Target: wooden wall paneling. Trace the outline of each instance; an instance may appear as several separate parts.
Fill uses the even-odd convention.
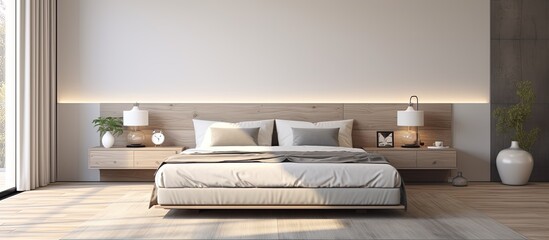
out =
[[[353,147],[359,148],[364,147],[376,147],[377,145],[376,132],[375,130],[353,130]]]
[[[361,130],[395,131],[400,129],[397,125],[397,111],[405,110],[408,104],[344,104],[344,119],[355,119],[354,129]],[[435,129],[446,130],[452,128],[452,104],[420,104],[420,110],[424,111],[425,125],[420,129]]]
[[[210,120],[208,119],[233,122],[254,120],[273,119],[277,118],[282,119],[306,121],[324,121],[336,119],[341,119],[343,115],[343,104],[301,104],[296,104],[201,104],[199,109],[196,110],[196,118],[201,119]]]
[[[278,118],[282,119],[308,121],[325,121],[343,118],[343,104],[178,104],[160,103],[154,104],[142,103],[139,108],[149,111],[149,127],[153,128],[170,129],[193,129],[192,120],[193,118],[209,120],[235,122],[256,120],[273,119]],[[132,104],[101,104],[101,116],[122,116],[122,111],[131,109]]]
[[[424,111],[424,116],[425,126],[421,127],[421,129],[432,130],[445,130],[452,129],[452,125],[453,113],[452,104],[420,104],[420,110]]]
[[[328,121],[336,119],[342,119],[344,106],[343,104],[276,104],[271,106],[267,105],[262,111],[269,112],[275,118],[281,119],[303,121],[317,122],[320,121]]]
[[[192,120],[195,113],[195,108],[193,105],[183,104],[149,104],[140,104],[140,109],[147,110],[149,111],[149,126],[146,128],[155,128],[165,130],[193,130],[193,125]]]
[[[376,146],[376,131],[395,131],[396,146],[403,144],[402,137],[407,128],[396,126],[397,111],[406,109],[407,104],[303,104],[299,103],[277,104],[200,104],[141,103],[140,107],[149,111],[149,126],[141,128],[146,135],[145,145],[152,146],[150,138],[153,129],[161,129],[165,132],[166,138],[165,145],[182,145],[188,147],[194,147],[194,132],[192,118],[233,122],[252,120],[273,119],[277,118],[282,119],[309,121],[313,122],[346,119],[355,119],[353,135],[354,147]],[[452,144],[452,104],[423,104],[419,107],[425,111],[425,126],[420,128],[420,138],[427,145],[432,145],[435,140],[443,140],[447,146]],[[116,116],[121,117],[123,111],[131,109],[133,103],[117,103],[113,104],[105,103],[100,106],[101,116]],[[122,135],[116,138],[116,145],[126,145],[126,139],[127,131]]]
[[[120,136],[116,136],[115,138],[115,142],[114,147],[121,147],[127,145],[126,143],[127,143],[126,139],[127,137],[128,131],[124,131]],[[146,139],[150,141],[150,138],[149,140],[147,136]]]
[[[354,119],[355,121],[353,129],[358,130],[376,130],[391,131],[397,129],[397,111],[406,109],[407,104],[344,104],[344,119]]]
[[[277,118],[282,119],[309,121],[323,121],[337,119],[341,119],[343,115],[343,104],[196,104],[195,109],[195,113],[193,117],[198,119],[226,121],[232,122],[256,120],[273,119]]]
[[[194,130],[165,130],[165,134],[166,138],[165,145],[170,146],[170,145],[179,146],[185,146],[188,148],[194,148],[195,146],[195,139]]]

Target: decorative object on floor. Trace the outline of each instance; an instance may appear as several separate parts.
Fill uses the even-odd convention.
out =
[[[507,185],[523,185],[527,184],[534,165],[533,159],[530,153],[521,149],[517,141],[512,141],[511,147],[507,149],[501,150],[498,154],[496,160],[496,165],[501,178],[502,182]]]
[[[519,98],[519,102],[509,107],[499,107],[493,113],[497,121],[496,128],[498,133],[511,136],[512,143],[510,148],[500,151],[496,160],[496,165],[501,179],[504,184],[511,185],[523,185],[527,183],[533,167],[533,159],[529,152],[536,140],[540,130],[538,127],[528,130],[524,129],[524,122],[530,117],[535,97],[534,90],[530,81],[520,81],[516,83],[516,93]],[[519,147],[519,143],[522,148]]]
[[[464,177],[462,176],[462,172],[458,172],[456,177],[453,178],[452,183],[453,186],[462,187],[467,186],[468,184],[468,180]]]
[[[161,145],[165,140],[165,136],[162,131],[163,130],[159,130],[155,129],[154,131],[153,129],[153,133],[151,137],[152,142],[157,146]]]
[[[377,140],[377,147],[380,148],[390,148],[394,147],[394,132],[392,131],[378,131],[376,132]]]
[[[143,143],[145,139],[145,134],[137,128],[143,126],[148,126],[148,111],[139,109],[139,104],[135,103],[133,107],[130,111],[123,111],[124,126],[129,126],[131,130],[128,134],[127,139],[128,144],[127,147],[145,147]]]
[[[397,112],[397,126],[408,126],[408,131],[403,137],[405,144],[401,147],[412,148],[420,148],[419,130],[419,126],[424,126],[424,112],[419,110],[419,100],[417,96],[414,95],[409,98],[409,104],[406,110]],[[412,101],[413,98],[416,98],[416,108],[414,109]],[[411,127],[416,127],[415,138]]]
[[[122,119],[117,117],[98,117],[91,122],[97,127],[100,134],[103,147],[108,148],[112,147],[115,141],[115,137],[122,134],[123,130]]]

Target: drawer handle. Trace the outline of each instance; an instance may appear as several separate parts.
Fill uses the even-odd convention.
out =
[[[437,163],[436,159],[435,162],[434,160],[432,164],[434,165],[438,164]]]
[[[118,161],[113,161],[114,164],[118,163],[116,162]]]

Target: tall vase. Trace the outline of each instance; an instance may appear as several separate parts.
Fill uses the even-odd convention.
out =
[[[497,156],[496,161],[497,169],[503,184],[510,185],[523,185],[527,184],[531,174],[534,164],[533,159],[531,154],[521,149],[517,141],[512,141],[511,147],[507,149],[501,150]]]
[[[111,148],[114,144],[115,140],[114,137],[110,131],[107,131],[103,136],[101,140],[104,148]]]

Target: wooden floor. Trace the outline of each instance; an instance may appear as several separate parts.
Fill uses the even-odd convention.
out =
[[[549,183],[531,183],[525,186],[509,186],[498,183],[473,183],[472,185],[463,188],[444,185],[417,185],[408,187],[409,191],[413,191],[444,193],[454,197],[471,207],[483,213],[525,236],[529,239],[549,239]]]
[[[549,193],[549,184],[538,183],[520,187],[505,186],[497,183],[477,183],[465,188],[459,188],[446,185],[407,185],[411,208],[407,213],[397,210],[370,211],[358,214],[352,211],[319,212],[315,211],[298,211],[286,212],[262,210],[258,212],[249,210],[236,214],[230,211],[209,211],[197,213],[178,210],[169,211],[162,209],[145,210],[146,199],[152,185],[141,183],[56,183],[35,191],[25,192],[0,201],[0,239],[121,238],[127,238],[133,234],[156,228],[158,238],[170,238],[169,232],[184,232],[188,238],[301,238],[383,238],[389,236],[382,234],[389,232],[396,238],[405,239],[424,227],[439,228],[424,237],[433,239],[442,238],[490,238],[499,232],[505,236],[513,236],[513,232],[504,227],[504,225],[530,239],[549,239]],[[186,225],[174,224],[160,225],[158,221],[177,223],[183,218],[193,220]],[[433,216],[433,209],[444,209],[438,216]],[[370,221],[365,225],[355,226],[363,223],[367,217]],[[454,218],[460,214],[465,214],[466,218]],[[134,225],[124,224],[125,221],[134,221]],[[389,223],[399,217],[401,222]],[[455,231],[454,236],[446,231]],[[223,225],[213,223],[223,221]],[[488,226],[483,233],[483,225]],[[405,215],[411,212],[416,215]],[[128,226],[143,226],[133,228]],[[110,222],[102,221],[107,218]]]

